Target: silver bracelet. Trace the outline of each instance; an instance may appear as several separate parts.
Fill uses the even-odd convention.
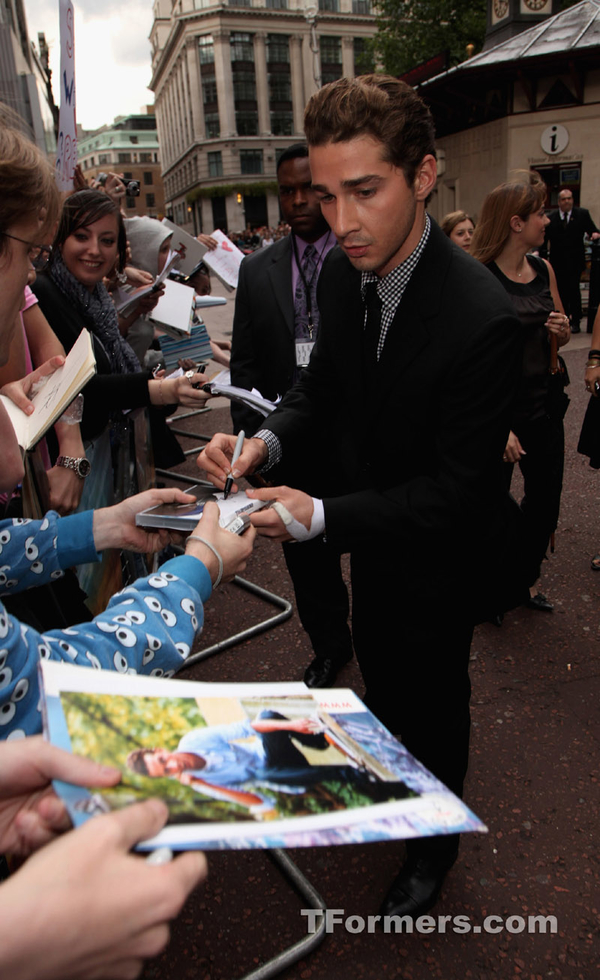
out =
[[[189,535],[187,540],[194,540],[202,543],[212,551],[218,562],[218,575],[212,587],[215,590],[220,583],[222,578],[224,567],[222,558],[220,554],[214,546],[204,538],[198,535],[192,534]]]

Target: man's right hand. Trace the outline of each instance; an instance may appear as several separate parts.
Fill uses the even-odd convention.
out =
[[[230,474],[232,457],[237,439],[236,435],[230,435],[223,433],[217,433],[206,446],[199,456],[197,462],[199,468],[205,471],[213,484],[220,489],[224,488],[226,480]],[[251,438],[245,441],[243,450],[235,465],[232,475],[236,478],[252,474],[266,462],[268,454],[267,446],[262,439]],[[233,485],[233,492],[237,491],[237,485]]]

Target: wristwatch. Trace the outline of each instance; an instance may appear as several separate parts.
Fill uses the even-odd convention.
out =
[[[80,479],[84,479],[91,473],[91,465],[89,461],[86,457],[82,457],[78,458],[64,455],[60,455],[56,461],[56,465],[71,469],[73,470]]]

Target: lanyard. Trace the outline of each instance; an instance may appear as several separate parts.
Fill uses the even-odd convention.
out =
[[[311,295],[311,289],[322,262],[324,251],[328,243],[331,231],[329,230],[321,251],[317,256],[317,261],[309,283],[307,281],[300,260],[296,240],[296,236],[291,232],[294,255],[299,274],[303,285],[306,300],[309,336],[312,341],[313,325]]]

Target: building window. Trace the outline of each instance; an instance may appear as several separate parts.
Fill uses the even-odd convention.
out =
[[[334,81],[342,77],[343,73],[342,66],[341,43],[340,37],[325,36],[320,37],[320,50],[322,82],[324,84]]]
[[[248,33],[232,32],[230,36],[231,62],[245,62],[254,63],[253,35]]]
[[[237,134],[241,136],[253,136],[258,134],[258,115],[257,110],[239,110],[235,112]]]
[[[216,105],[218,102],[216,76],[203,76],[202,81],[203,101],[204,105]]]
[[[152,172],[144,172],[143,175],[143,181],[145,185],[152,185],[153,183],[153,176]]]
[[[222,155],[221,151],[216,151],[214,152],[208,152],[207,156],[208,158],[208,166],[209,176],[214,177],[218,177],[223,175]]]
[[[228,6],[245,7],[251,7],[251,0],[228,0]]]
[[[263,150],[240,150],[240,166],[241,174],[263,174]]]
[[[155,193],[147,193],[145,196],[146,208],[155,208]]]
[[[237,105],[240,102],[255,102],[256,98],[256,93],[255,76],[253,71],[236,71],[233,76],[233,81],[234,101]]]
[[[293,132],[293,111],[272,111],[270,115],[271,131],[275,136],[291,136]]]
[[[269,98],[271,103],[276,102],[291,102],[291,78],[289,73],[279,73],[271,72],[268,77],[269,93]]]
[[[207,139],[217,138],[220,134],[220,125],[218,113],[209,113],[205,115],[205,130]]]
[[[273,9],[288,10],[288,5],[287,0],[266,0],[266,9]]]
[[[212,35],[207,35],[198,38],[200,65],[209,64],[214,64],[214,47]]]
[[[289,35],[269,34],[267,36],[266,51],[268,64],[289,64],[290,60],[289,43]]]
[[[373,72],[375,69],[374,57],[366,38],[354,38],[353,46],[354,56],[354,71],[355,75],[359,75]]]
[[[230,39],[234,101],[237,134],[241,136],[252,136],[258,134],[258,118],[255,77],[253,35],[249,33],[231,32]]]
[[[100,154],[98,159],[99,165],[110,164],[111,162],[111,155],[109,154]]]
[[[131,153],[118,153],[117,158],[117,163],[132,163],[131,157]]]
[[[134,197],[126,196],[126,208],[129,209],[135,209],[136,205],[136,198]]]
[[[371,10],[371,0],[352,0],[352,13],[359,15],[370,15],[372,11]]]
[[[319,0],[319,10],[326,12],[339,12],[339,0]]]
[[[136,135],[132,135],[128,138],[132,144],[138,144],[139,142],[139,137]]]
[[[152,163],[152,153],[146,152],[141,152],[139,155],[139,163]]]

